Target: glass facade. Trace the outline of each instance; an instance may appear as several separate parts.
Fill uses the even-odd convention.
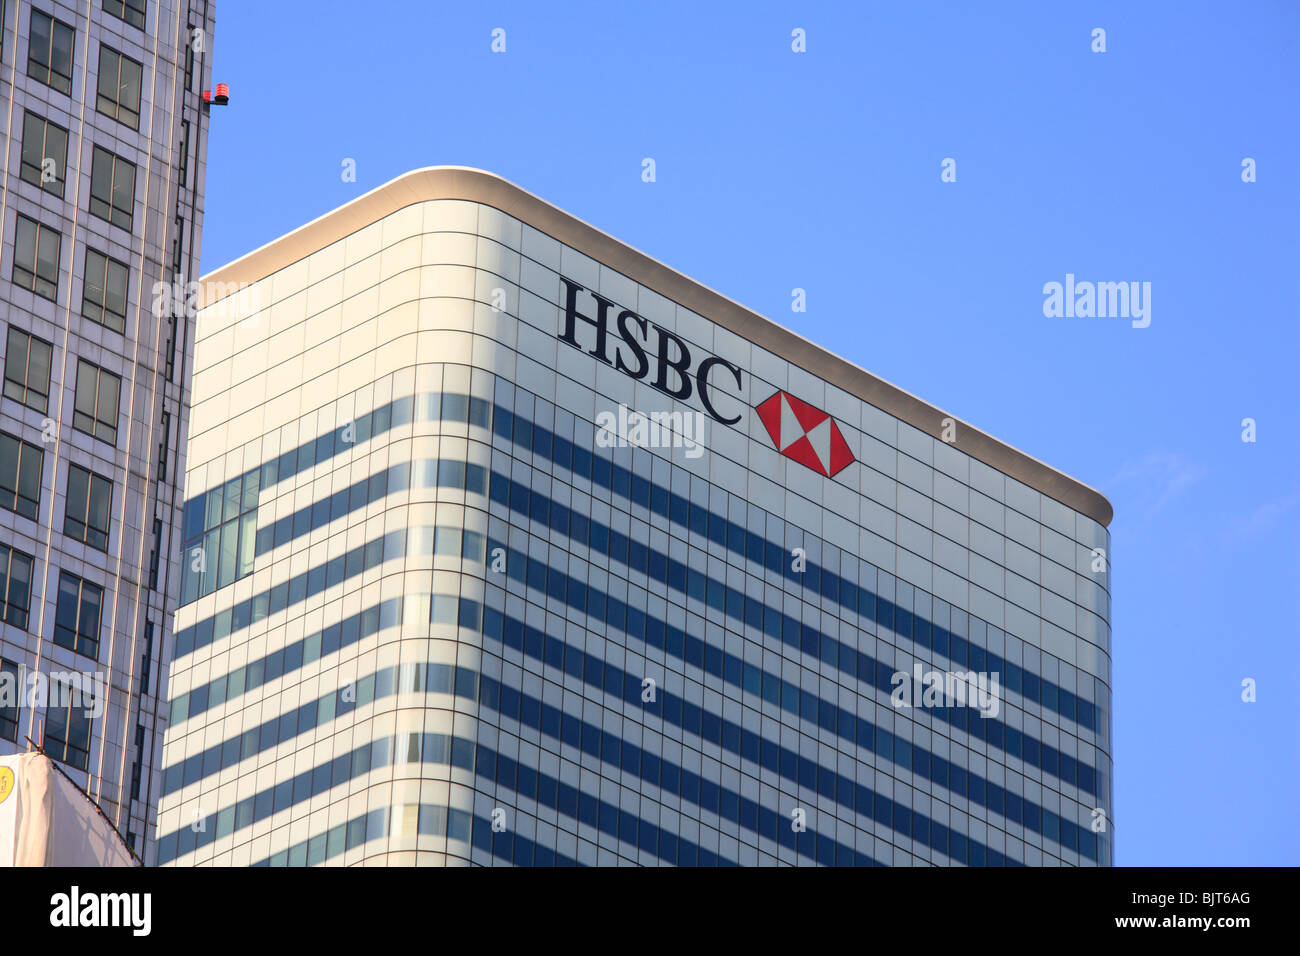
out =
[[[375,216],[371,225],[304,250],[200,312],[181,577],[158,831],[161,864],[730,865],[1108,865],[1112,860],[1109,652],[1108,537],[1103,524],[747,339],[610,265],[625,247],[565,244],[548,227],[484,201],[436,198]],[[899,700],[913,674],[970,675],[971,697]],[[611,440],[620,408],[673,423],[657,440]],[[794,396],[774,433],[755,410],[778,392]],[[848,452],[832,464],[826,412]],[[976,707],[976,675],[996,680]]]

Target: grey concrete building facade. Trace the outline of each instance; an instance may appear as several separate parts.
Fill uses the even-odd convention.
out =
[[[209,86],[215,3],[206,0],[0,0],[0,144],[4,145],[0,202],[0,335],[4,372],[0,423],[0,755],[26,750],[30,737],[85,789],[141,858],[152,863],[165,711],[160,705],[179,581],[176,539],[181,513],[194,313],[187,290],[198,273],[209,113],[201,92]]]

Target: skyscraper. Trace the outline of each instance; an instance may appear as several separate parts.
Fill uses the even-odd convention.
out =
[[[198,324],[181,585],[159,820],[159,862],[184,865],[439,864],[1107,864],[1112,860],[1108,561],[1110,505],[1095,491],[835,356],[492,175],[455,167],[409,173],[215,272]]]
[[[25,750],[30,736],[87,790],[138,854],[152,863],[163,719],[159,701],[178,582],[175,529],[179,526],[194,316],[183,293],[198,269],[208,117],[202,97],[215,14],[211,0],[88,0],[81,2],[0,0],[0,94],[4,147],[0,274],[4,377],[0,435],[0,755]]]

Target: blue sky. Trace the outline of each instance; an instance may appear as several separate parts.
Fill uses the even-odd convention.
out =
[[[202,262],[208,271],[413,168],[446,163],[486,168],[885,378],[1099,489],[1113,502],[1115,828],[1120,865],[1300,864],[1295,792],[1300,788],[1300,505],[1296,298],[1300,211],[1300,8],[1293,3],[703,4],[336,2],[218,3],[213,80],[231,84],[232,104],[212,113]],[[1123,318],[1044,318],[1043,286],[1070,273],[1080,280],[1151,282],[1151,325],[1139,329]],[[791,313],[792,288],[807,289],[808,312]],[[491,53],[491,30],[506,30],[506,53]],[[806,30],[807,53],[791,52],[792,29]],[[1257,703],[1241,701],[1243,678],[1257,681]],[[955,159],[957,182],[940,182],[943,159]],[[657,182],[641,182],[644,157],[656,160]],[[1257,182],[1242,183],[1243,158],[1256,160]],[[1256,420],[1257,441],[1242,442],[1242,419]],[[343,160],[356,160],[357,182],[341,181]],[[1096,27],[1106,29],[1106,53],[1091,52]]]

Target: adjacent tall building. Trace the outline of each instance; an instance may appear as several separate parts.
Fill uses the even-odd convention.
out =
[[[211,0],[0,0],[0,143],[4,144],[1,205],[0,312],[4,375],[0,430],[0,755],[26,750],[31,737],[90,793],[139,856],[152,863],[165,710],[160,704],[178,589],[178,545],[194,319],[183,291],[198,270],[208,120],[200,92],[207,84],[215,12]]]
[[[1098,493],[737,305],[497,177],[471,169],[413,171],[212,274],[199,316],[181,582],[159,821],[162,864],[833,864],[1104,865],[1112,861],[1108,503]]]

